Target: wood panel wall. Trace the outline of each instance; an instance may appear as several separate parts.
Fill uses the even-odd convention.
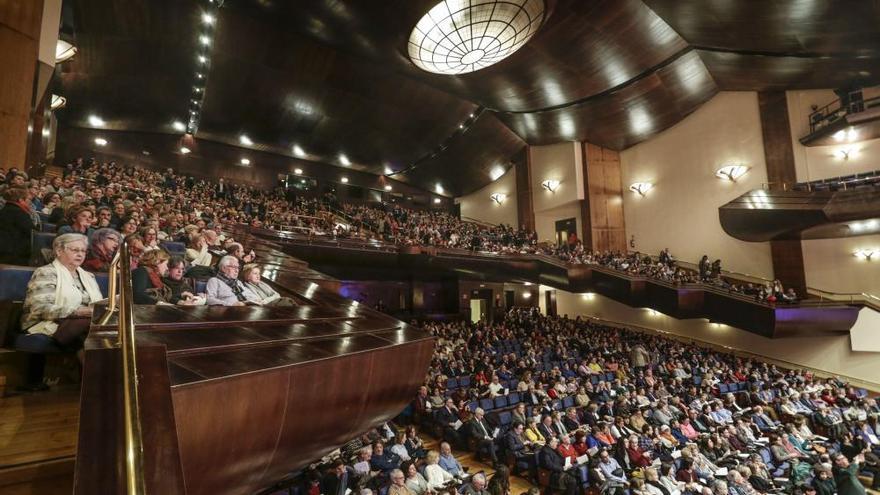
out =
[[[0,82],[0,166],[24,168],[28,138],[28,123],[33,105],[34,81],[37,65],[38,45],[43,9],[43,0],[0,0]]]
[[[535,222],[533,192],[531,188],[531,167],[529,147],[525,146],[521,151],[514,155],[513,160],[516,171],[517,216],[519,227],[535,231]]]
[[[784,91],[758,92],[759,108],[768,181],[771,190],[782,190],[797,182],[786,96]],[[806,281],[801,240],[790,241],[771,241],[771,254],[774,273],[774,277],[780,280],[786,288],[791,287],[800,295],[806,295]]]
[[[584,198],[581,202],[582,238],[585,245],[595,251],[617,250],[626,251],[626,237],[623,204],[621,177],[620,157],[617,151],[584,142],[581,147],[583,156]]]

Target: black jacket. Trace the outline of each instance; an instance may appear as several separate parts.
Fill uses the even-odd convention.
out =
[[[31,239],[33,224],[31,216],[16,204],[7,202],[0,212],[0,233],[3,237],[0,247],[0,263],[16,265],[28,265],[31,257]]]

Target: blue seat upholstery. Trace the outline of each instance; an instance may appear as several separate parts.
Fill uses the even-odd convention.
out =
[[[41,226],[41,231],[44,233],[55,233],[57,229],[57,225],[56,224],[46,223],[42,223]]]
[[[64,351],[51,336],[40,334],[29,334],[19,333],[14,336],[13,341],[13,348],[19,351],[38,354],[55,353]]]
[[[52,249],[52,244],[56,236],[56,233],[44,232],[32,232],[32,248],[35,253],[39,253],[40,249]]]
[[[160,242],[160,246],[173,255],[184,255],[186,251],[186,247],[184,243],[181,242],[165,241]]]
[[[195,280],[195,290],[197,294],[201,294],[206,293],[207,280]]]
[[[12,265],[0,265],[0,300],[15,301],[24,301],[26,294],[27,285],[36,267],[32,267]],[[108,290],[108,275],[105,273],[96,273],[95,278],[102,293],[106,298]]]

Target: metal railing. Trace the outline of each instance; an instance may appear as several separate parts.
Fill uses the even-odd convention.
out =
[[[850,114],[859,113],[869,108],[880,105],[880,96],[867,99],[860,99],[851,101],[849,105],[844,106],[839,98],[834,100],[810,113],[808,117],[811,134],[816,131]]]
[[[837,293],[823,290],[811,287],[807,287],[807,292],[811,295],[816,297],[823,301],[829,301],[852,304],[858,304],[880,311],[880,297],[867,293]]]
[[[120,348],[123,366],[124,437],[125,455],[125,482],[128,495],[145,495],[146,491],[143,462],[144,454],[139,405],[135,333],[133,313],[133,294],[131,280],[131,260],[128,243],[123,241],[119,247],[118,251],[111,264],[109,272],[109,301],[107,311],[99,321],[99,325],[106,325],[114,314],[118,314],[118,344]],[[120,290],[117,303],[117,286]]]

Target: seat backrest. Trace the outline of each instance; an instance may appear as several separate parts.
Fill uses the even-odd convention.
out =
[[[41,226],[41,231],[44,233],[52,233],[56,232],[57,228],[57,224],[46,223],[42,223]]]
[[[499,415],[499,424],[502,425],[506,425],[510,423],[511,423],[512,417],[512,416],[511,412],[507,411],[502,411]]]
[[[22,311],[22,302],[5,300],[0,302],[0,347],[7,347],[11,348],[13,346],[14,336],[19,330]]]
[[[494,407],[497,408],[502,408],[507,407],[508,403],[508,400],[506,396],[500,395],[501,396],[497,396],[494,400]]]
[[[520,394],[517,392],[512,392],[508,394],[508,404],[511,405],[515,405],[519,403],[520,401]]]
[[[27,285],[37,267],[10,265],[0,265],[0,300],[13,301],[22,301],[26,298]],[[108,295],[108,273],[95,273],[95,279],[104,297]]]
[[[484,411],[488,411],[493,409],[494,407],[494,402],[490,399],[481,399],[479,402],[479,407],[481,407]]]
[[[197,294],[202,294],[206,293],[207,280],[195,280],[195,289]]]
[[[461,376],[459,379],[459,383],[461,387],[469,387],[471,383],[471,377],[468,375],[464,375],[466,376]]]
[[[172,254],[181,255],[186,252],[186,246],[183,242],[166,241],[162,241],[159,245],[167,251]]]

